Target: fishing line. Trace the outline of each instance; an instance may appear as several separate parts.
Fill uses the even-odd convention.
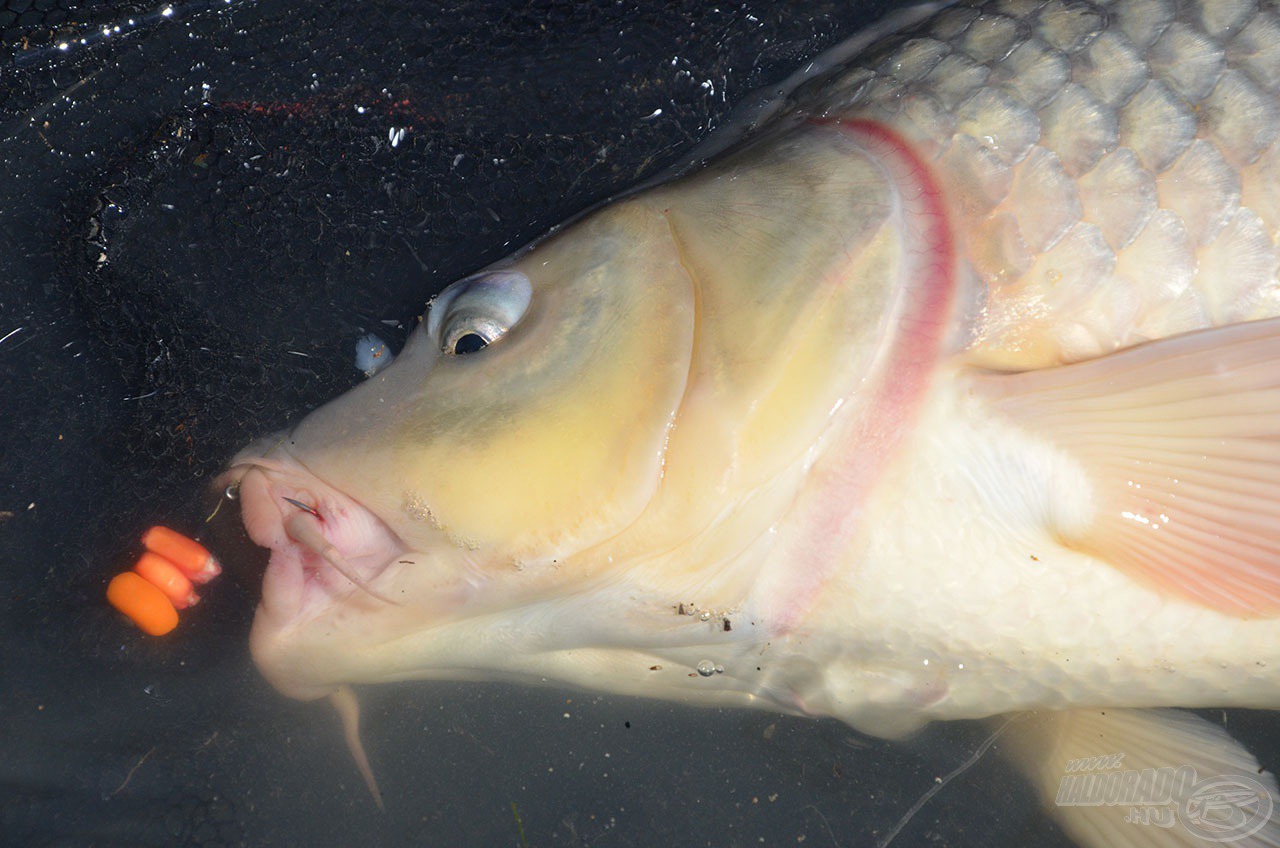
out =
[[[1023,714],[1016,714],[1006,719],[977,749],[973,754],[956,768],[939,780],[915,803],[882,840],[876,843],[876,848],[886,848],[901,831],[929,800],[955,778],[961,775],[977,763],[1004,732],[1010,724],[1021,718]]]

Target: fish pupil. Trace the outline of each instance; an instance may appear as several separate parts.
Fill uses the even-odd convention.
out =
[[[467,333],[457,339],[454,345],[454,353],[460,355],[472,353],[479,351],[488,345],[488,341],[481,335],[477,333]]]

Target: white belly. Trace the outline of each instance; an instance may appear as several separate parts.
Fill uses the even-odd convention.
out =
[[[1066,548],[1054,537],[1053,528],[1083,518],[1092,497],[1087,480],[1072,459],[1043,440],[993,416],[977,402],[958,399],[956,382],[939,381],[918,429],[867,515],[868,533],[852,567],[830,585],[798,640],[836,655],[816,689],[803,693],[805,708],[846,718],[867,732],[895,736],[929,720],[979,717],[1021,709],[1097,706],[1232,706],[1274,708],[1280,703],[1280,620],[1236,618],[1153,590],[1099,559]]]

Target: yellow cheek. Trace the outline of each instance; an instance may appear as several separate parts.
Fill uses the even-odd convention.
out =
[[[528,555],[571,538],[593,537],[614,523],[636,501],[648,497],[659,473],[657,449],[643,462],[649,426],[618,432],[593,403],[568,402],[500,431],[484,443],[453,451],[434,449],[424,454],[416,478],[430,481],[428,505],[436,521],[455,541],[467,546],[504,548],[512,556]],[[600,398],[600,405],[608,409],[613,398]],[[626,410],[633,416],[641,411]]]
[[[656,210],[624,205],[583,223],[586,237],[601,229],[595,241],[610,248],[604,261],[584,261],[582,249],[563,249],[554,241],[533,252],[521,266],[535,283],[535,306],[505,348],[495,345],[490,358],[472,363],[442,361],[432,379],[420,416],[398,435],[410,479],[434,523],[458,544],[519,560],[591,545],[633,522],[659,483],[667,435],[684,391],[693,341],[693,288],[669,239],[666,222]]]

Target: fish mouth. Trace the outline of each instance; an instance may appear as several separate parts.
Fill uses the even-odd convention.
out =
[[[374,608],[399,605],[400,601],[379,582],[392,564],[409,550],[399,536],[369,508],[321,480],[300,462],[276,449],[270,455],[246,452],[235,458],[228,470],[215,481],[215,487],[238,489],[243,525],[252,542],[271,551],[264,575],[259,613],[283,623],[308,619],[337,604]]]

